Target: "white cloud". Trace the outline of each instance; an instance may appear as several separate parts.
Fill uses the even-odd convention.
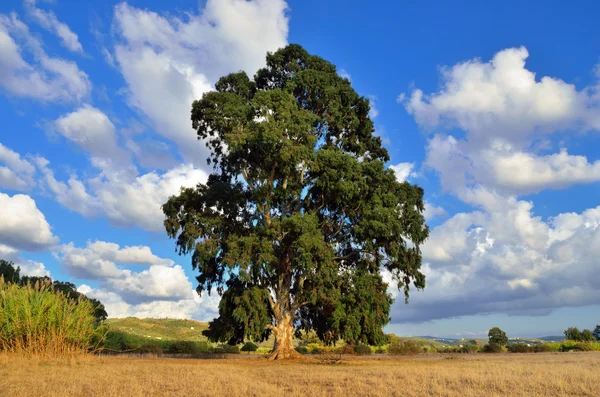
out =
[[[368,96],[370,104],[370,108],[369,117],[372,119],[374,119],[378,117],[379,113],[379,111],[377,107],[376,108],[377,97],[373,95],[369,95],[371,96]]]
[[[18,250],[2,244],[0,244],[0,258],[13,263],[20,268],[20,275],[42,277],[46,276],[50,278],[50,273],[45,267],[43,263],[23,258],[20,254]]]
[[[87,75],[81,71],[74,62],[48,56],[37,39],[30,34],[28,27],[19,20],[14,12],[10,17],[0,14],[0,74],[2,78],[0,84],[6,91],[16,96],[33,98],[48,101],[69,101],[80,100],[90,92],[91,86]],[[34,62],[29,64],[22,56],[23,51],[31,54]],[[18,39],[23,45],[19,46],[14,39]]]
[[[53,235],[50,227],[43,213],[38,209],[34,200],[30,196],[19,194],[12,197],[6,194],[0,193],[0,243],[14,248],[29,251],[37,251],[46,249],[58,243],[59,239]]]
[[[35,173],[35,167],[28,161],[24,159],[17,153],[0,143],[0,187],[15,190],[24,191],[29,189],[35,185],[34,175]]]
[[[129,103],[150,119],[158,133],[176,143],[184,160],[205,167],[205,160],[208,153],[202,143],[198,141],[189,121],[189,114],[193,100],[198,99],[206,92],[212,89],[212,85],[221,76],[241,69],[253,74],[263,63],[267,51],[274,50],[285,45],[288,29],[288,22],[285,12],[287,5],[283,0],[258,0],[250,1],[228,0],[209,0],[199,16],[188,12],[184,19],[162,16],[153,12],[138,9],[122,3],[115,7],[114,24],[123,42],[115,47],[115,58],[127,83]]]
[[[106,115],[99,110],[89,105],[84,105],[75,111],[61,117],[54,122],[54,127],[56,131],[88,152],[98,161],[105,161],[109,160],[122,163],[129,159],[129,155],[119,147],[115,127]]]
[[[425,201],[425,207],[424,216],[426,220],[430,220],[436,218],[436,217],[446,215],[447,213],[445,209],[441,207],[435,205],[427,201]]]
[[[78,35],[71,31],[67,25],[59,21],[54,13],[50,11],[45,11],[36,7],[36,0],[25,0],[24,3],[29,15],[41,26],[45,29],[57,35],[62,40],[61,44],[70,51],[83,53],[83,49],[78,39]]]
[[[594,86],[578,92],[575,86],[558,79],[545,76],[537,80],[535,73],[525,68],[525,61],[530,53],[523,47],[499,51],[490,62],[484,63],[479,59],[475,59],[442,69],[443,86],[441,90],[430,95],[424,95],[421,90],[415,89],[410,97],[403,101],[408,112],[414,115],[417,122],[424,127],[436,127],[443,123],[455,125],[468,132],[470,141],[479,141],[488,142],[499,137],[518,146],[524,143],[535,132],[551,132],[569,127],[579,127],[583,130],[600,128],[600,112]]]
[[[54,254],[57,259],[72,276],[79,279],[96,280],[108,291],[118,293],[127,303],[136,303],[149,301],[154,299],[171,300],[178,300],[189,296],[192,289],[191,283],[185,274],[181,266],[175,265],[173,261],[158,257],[152,253],[150,248],[146,246],[121,247],[117,244],[102,241],[88,242],[85,248],[78,248],[72,243],[62,245],[56,248]],[[125,265],[148,266],[148,269],[137,272],[124,268],[118,265]]]
[[[395,172],[398,182],[403,182],[414,176],[414,172],[413,171],[414,167],[414,163],[407,162],[403,162],[395,165],[391,165],[388,167]]]
[[[120,295],[103,289],[93,289],[86,285],[82,285],[77,290],[90,297],[98,299],[104,304],[108,314],[112,318],[134,317],[143,318],[170,318],[193,319],[200,321],[207,321],[211,320],[218,315],[218,307],[219,297],[204,295],[201,298],[191,291],[188,298],[175,301],[157,300],[135,304],[131,304],[124,301]]]
[[[475,59],[442,69],[443,84],[440,90],[428,95],[416,88],[409,97],[402,95],[398,99],[421,127],[428,128],[457,127],[465,131],[464,138],[458,139],[450,135],[437,134],[428,141],[426,165],[439,172],[443,189],[456,194],[465,188],[482,185],[508,195],[533,193],[550,188],[557,189],[576,184],[600,181],[600,160],[590,161],[586,156],[570,154],[565,147],[557,153],[541,155],[537,151],[551,149],[553,145],[548,138],[553,133],[574,129],[581,131],[600,131],[600,87],[592,86],[579,90],[573,85],[552,77],[536,78],[535,73],[525,68],[525,61],[529,54],[524,47],[500,50],[489,63]]]
[[[589,209],[580,214],[571,213],[561,214],[546,221],[534,215],[532,203],[480,190],[470,192],[470,197],[464,197],[480,205],[484,211],[456,214],[441,225],[433,229],[429,238],[423,247],[424,272],[427,277],[427,288],[422,292],[413,292],[409,306],[397,304],[393,307],[392,322],[418,322],[458,316],[491,313],[505,313],[517,315],[541,315],[563,306],[579,306],[596,303],[600,297],[600,276],[597,271],[596,260],[600,252],[600,207]]]

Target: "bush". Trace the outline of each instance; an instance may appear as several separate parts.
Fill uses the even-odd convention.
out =
[[[48,355],[57,355],[87,352],[96,348],[105,337],[104,328],[98,327],[94,315],[95,306],[88,300],[75,300],[69,299],[62,293],[54,290],[50,285],[43,283],[22,286],[6,283],[0,276],[0,350],[15,352]]]
[[[304,355],[309,353],[309,349],[305,346],[299,346],[294,349],[299,353]]]
[[[533,346],[533,351],[536,353],[550,352],[554,351],[552,347],[549,344],[543,343],[539,344],[537,344]]]
[[[354,351],[354,346],[350,344],[346,344],[342,346],[336,349],[335,348],[335,352],[339,354],[350,355],[355,355],[356,353],[355,349]]]
[[[530,353],[534,351],[533,347],[526,345],[528,344],[522,343],[515,343],[517,344],[512,344],[508,346],[508,351],[511,353]]]
[[[199,352],[195,343],[190,341],[175,341],[170,344],[167,351],[171,354],[195,354]]]
[[[378,354],[385,354],[386,352],[386,350],[382,347],[380,347],[376,349],[375,353]]]
[[[492,343],[489,343],[485,345],[481,351],[485,353],[500,353],[504,351],[504,350],[501,345]]]
[[[248,341],[250,342],[245,343],[241,349],[240,350],[244,352],[254,352],[258,350],[258,345],[254,344],[255,343]]]
[[[369,345],[365,344],[358,344],[354,346],[354,352],[358,355],[371,355],[372,353],[371,347]]]
[[[214,348],[213,349],[213,353],[224,354],[239,354],[240,352],[238,346],[225,344],[224,345],[220,345]]]
[[[579,351],[593,351],[594,349],[591,343],[579,342],[570,348],[570,350]]]
[[[405,341],[400,340],[393,343],[388,347],[388,353],[394,355],[411,355],[418,354],[423,352],[423,348],[413,341],[409,340]]]
[[[460,349],[460,353],[477,353],[480,349],[480,347],[474,344],[466,344],[468,345],[463,345]]]
[[[143,344],[137,349],[136,350],[137,353],[148,354],[153,354],[160,355],[164,352],[163,351],[162,347],[158,344],[154,342],[150,342],[150,343]]]

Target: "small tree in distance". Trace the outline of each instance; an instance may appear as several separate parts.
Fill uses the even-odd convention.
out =
[[[596,340],[600,342],[600,324],[598,325],[597,325],[592,333],[594,336]]]
[[[489,340],[489,344],[492,345],[502,346],[506,346],[508,342],[507,334],[498,327],[494,327],[489,330],[488,334]]]
[[[290,45],[267,55],[265,68],[259,70],[251,80],[243,71],[223,77],[215,84],[216,91],[207,93],[192,105],[192,125],[211,152],[208,162],[214,166],[206,184],[183,189],[163,205],[166,231],[175,240],[179,254],[192,253],[192,267],[198,270],[198,294],[215,288],[222,297],[218,315],[205,333],[211,340],[239,343],[248,338],[263,342],[272,332],[276,338],[271,359],[299,357],[292,344],[292,336],[300,330],[314,330],[323,342],[330,344],[340,339],[352,344],[365,343],[377,345],[385,342],[383,328],[388,322],[392,299],[380,272],[387,270],[408,299],[411,284],[419,290],[425,287],[425,277],[421,272],[421,245],[429,235],[424,219],[423,188],[400,181],[386,165],[390,158],[369,117],[369,100],[357,94],[348,80],[339,76],[334,65],[308,53],[299,45]]]
[[[565,338],[566,340],[575,341],[581,341],[582,339],[582,335],[578,328],[576,327],[569,327],[568,329],[564,331]]]
[[[595,339],[593,332],[588,329],[584,329],[581,333],[581,339],[579,339],[583,342],[593,342]]]

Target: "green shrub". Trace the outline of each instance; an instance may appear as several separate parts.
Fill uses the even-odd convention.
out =
[[[419,345],[415,342],[411,340],[404,341],[400,340],[390,344],[388,348],[388,353],[394,355],[411,355],[418,354],[423,352],[423,347]]]
[[[581,342],[577,342],[573,347],[572,345],[571,350],[578,351],[594,351],[594,349],[591,343]]]
[[[163,349],[162,348],[158,343],[154,342],[149,342],[151,343],[146,343],[141,345],[136,351],[137,353],[161,355],[163,353]]]
[[[386,352],[386,350],[382,347],[380,347],[376,349],[375,353],[378,354],[385,354]]]
[[[354,346],[354,350],[357,355],[371,355],[372,353],[371,347],[369,345],[365,344],[358,344]]]
[[[528,344],[522,343],[516,343],[508,346],[508,351],[511,353],[530,353],[534,351],[533,347],[526,345]]]
[[[213,354],[214,353],[221,354],[239,354],[240,352],[238,346],[225,344],[222,344],[212,349]]]
[[[550,345],[545,343],[541,343],[533,346],[533,351],[536,353],[550,352],[554,351]]]
[[[258,345],[254,344],[255,343],[248,341],[250,342],[246,342],[240,350],[244,352],[254,352],[258,350]]]
[[[196,354],[199,352],[195,343],[191,341],[175,341],[171,342],[167,350],[168,354]]]
[[[353,345],[349,344],[346,344],[342,346],[336,349],[335,348],[335,353],[347,355],[354,355],[357,353],[356,352]]]
[[[299,353],[305,355],[305,354],[309,354],[309,349],[305,346],[299,346],[294,349]]]
[[[57,355],[87,352],[96,348],[104,338],[105,331],[103,327],[98,327],[94,315],[95,306],[88,300],[75,300],[69,299],[62,293],[54,290],[49,284],[43,283],[22,286],[6,283],[0,276],[0,350],[15,352],[48,355]]]
[[[475,353],[479,352],[480,348],[478,345],[472,344],[466,344],[468,345],[463,345],[460,349],[460,353]]]
[[[504,350],[501,345],[493,343],[489,343],[485,345],[481,351],[485,353],[500,353],[504,351]]]

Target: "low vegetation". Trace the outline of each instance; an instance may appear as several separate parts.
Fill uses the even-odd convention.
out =
[[[93,357],[71,360],[46,361],[0,358],[0,395],[13,397],[44,396],[199,396],[262,396],[266,397],[275,396],[401,396],[405,397],[430,396],[461,397],[465,396],[516,397],[600,396],[598,373],[600,366],[600,354],[590,353],[551,354],[460,355],[424,355],[391,357],[371,356],[367,357],[349,356],[339,365],[324,365],[323,360],[311,359],[304,362],[290,362],[282,365],[265,360],[252,359],[250,355],[243,355],[244,359],[200,360],[183,359],[116,357]]]
[[[0,350],[6,352],[47,356],[49,355],[58,356],[68,354],[78,354],[91,351],[99,346],[103,338],[103,328],[98,326],[97,321],[94,315],[95,307],[93,303],[88,300],[77,300],[71,299],[61,291],[56,291],[51,283],[38,282],[24,285],[4,282],[4,277],[0,277]]]

